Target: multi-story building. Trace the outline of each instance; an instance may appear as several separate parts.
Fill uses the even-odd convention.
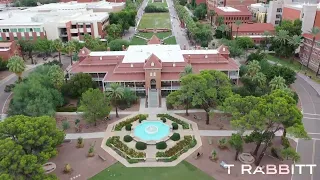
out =
[[[0,56],[3,60],[7,60],[12,56],[16,54],[19,55],[20,53],[19,46],[18,48],[17,44],[13,41],[9,42],[0,42]]]
[[[240,20],[242,23],[246,23],[251,22],[252,18],[252,14],[250,12],[247,7],[243,6],[238,6],[237,8],[231,7],[215,7],[214,10],[216,13],[215,20],[215,24],[218,25],[217,17],[223,17],[224,19],[224,23],[227,24],[231,24],[235,23],[236,20]]]
[[[232,7],[237,6],[250,6],[250,5],[261,1],[253,0],[207,0],[207,4],[212,4],[212,6],[228,6]],[[265,0],[261,0],[262,3]]]
[[[269,23],[246,23],[248,24],[243,24],[239,25],[238,32],[238,37],[249,37],[253,40],[255,44],[261,44],[259,43],[263,40],[265,40],[266,36],[263,32],[268,31],[272,36],[275,32],[275,29],[273,25]],[[233,38],[235,38],[237,33],[237,27],[234,23],[232,26],[232,34]]]
[[[312,70],[316,72],[318,73],[316,74],[320,74],[320,35],[318,35],[317,37],[316,35],[316,40],[314,44],[311,56],[308,67]],[[304,35],[303,33],[304,38],[303,45],[300,49],[300,58],[301,62],[303,65],[307,65],[308,63],[308,59],[312,45],[312,36],[309,34],[305,33]]]
[[[179,45],[162,45],[158,43],[162,42],[154,36],[151,39],[147,45],[131,45],[122,51],[115,51],[93,52],[85,48],[79,51],[79,61],[73,64],[71,68],[68,71],[70,76],[81,72],[90,74],[94,80],[98,82],[102,86],[104,90],[108,90],[110,87],[110,83],[116,82],[139,93],[148,94],[150,90],[156,90],[158,95],[165,94],[166,92],[179,89],[180,75],[186,65],[191,64],[194,73],[198,73],[203,70],[218,70],[224,72],[228,77],[236,82],[239,77],[239,66],[233,59],[229,57],[229,52],[227,46],[221,46],[217,49],[212,50],[195,50],[181,49]]]
[[[274,25],[275,26],[279,25],[281,21],[282,17],[283,5],[283,0],[276,0],[274,1],[270,1],[269,4],[267,12],[267,23],[270,23]]]
[[[55,3],[38,6],[20,10],[12,10],[0,12],[0,40],[11,41],[21,39],[34,40],[38,38],[47,38],[51,40],[60,38],[61,40],[66,41],[74,39],[77,40],[82,40],[84,34],[89,34],[96,38],[104,38],[105,34],[104,29],[108,24],[109,15],[107,12],[113,9],[113,4],[117,6],[121,4],[124,6],[124,3],[114,3],[105,2],[91,3],[87,4],[83,3],[70,2],[68,3]]]

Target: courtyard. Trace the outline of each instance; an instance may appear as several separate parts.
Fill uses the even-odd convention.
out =
[[[153,28],[151,29],[158,28],[166,28],[170,29],[171,28],[170,19],[170,14],[168,13],[145,13],[142,17],[142,18],[139,24],[138,29]]]

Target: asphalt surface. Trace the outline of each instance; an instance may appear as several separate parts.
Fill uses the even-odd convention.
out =
[[[297,76],[297,81],[293,84],[293,88],[295,89],[299,96],[303,111],[303,122],[306,130],[309,134],[312,139],[310,140],[298,140],[297,150],[301,157],[301,161],[297,164],[315,164],[318,166],[313,169],[313,173],[314,174],[310,175],[309,168],[303,168],[301,176],[297,173],[293,174],[292,180],[320,180],[320,97],[317,93],[306,81],[301,78]]]

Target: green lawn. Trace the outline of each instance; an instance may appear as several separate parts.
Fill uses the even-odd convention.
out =
[[[164,41],[165,44],[177,44],[176,40],[174,36],[171,37],[165,40]]]
[[[149,39],[155,34],[158,38],[162,39],[171,35],[172,34],[171,32],[167,32],[153,33],[149,32],[151,33],[139,33],[136,35],[144,37],[148,39]]]
[[[120,163],[119,162],[104,170],[90,179],[91,180],[214,180],[214,179],[195,167],[189,163],[184,161],[174,167],[149,168],[127,168]]]
[[[150,4],[160,7],[168,7],[166,1],[167,0],[163,0],[163,2],[153,2],[155,3],[151,2],[154,0],[149,0],[148,5],[152,5]]]
[[[170,20],[170,16],[169,13],[146,13],[143,15],[138,27],[139,29],[150,28],[171,28]]]
[[[137,37],[133,37],[131,40],[131,45],[146,45],[147,43],[145,40]]]

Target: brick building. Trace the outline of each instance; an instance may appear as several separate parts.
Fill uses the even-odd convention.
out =
[[[228,24],[232,24],[235,23],[236,20],[240,20],[242,23],[246,23],[251,22],[252,18],[252,15],[248,8],[244,6],[240,6],[236,7],[215,7],[214,10],[216,13],[215,20],[215,24],[218,25],[217,17],[223,17],[224,19],[224,23],[228,25]]]
[[[314,44],[313,49],[309,63],[309,68],[314,71],[319,73],[320,73],[319,69],[320,67],[320,35],[318,35]],[[302,35],[304,36],[303,46],[300,49],[300,59],[302,63],[302,64],[307,65],[307,63],[309,55],[312,45],[312,35],[306,33]]]
[[[13,41],[9,42],[0,42],[0,56],[3,60],[7,60],[12,56],[16,54],[20,54],[20,52],[19,48],[15,42],[16,41]]]
[[[273,25],[270,23],[245,23],[247,24],[242,24],[239,26],[238,33],[238,37],[249,37],[253,40],[255,44],[260,44],[261,39],[262,40],[265,40],[266,36],[264,34],[265,31],[267,31],[273,34],[275,33],[275,29]],[[233,27],[232,28],[232,37],[235,38],[236,36],[237,30],[237,26],[234,24],[233,24],[229,26]]]

